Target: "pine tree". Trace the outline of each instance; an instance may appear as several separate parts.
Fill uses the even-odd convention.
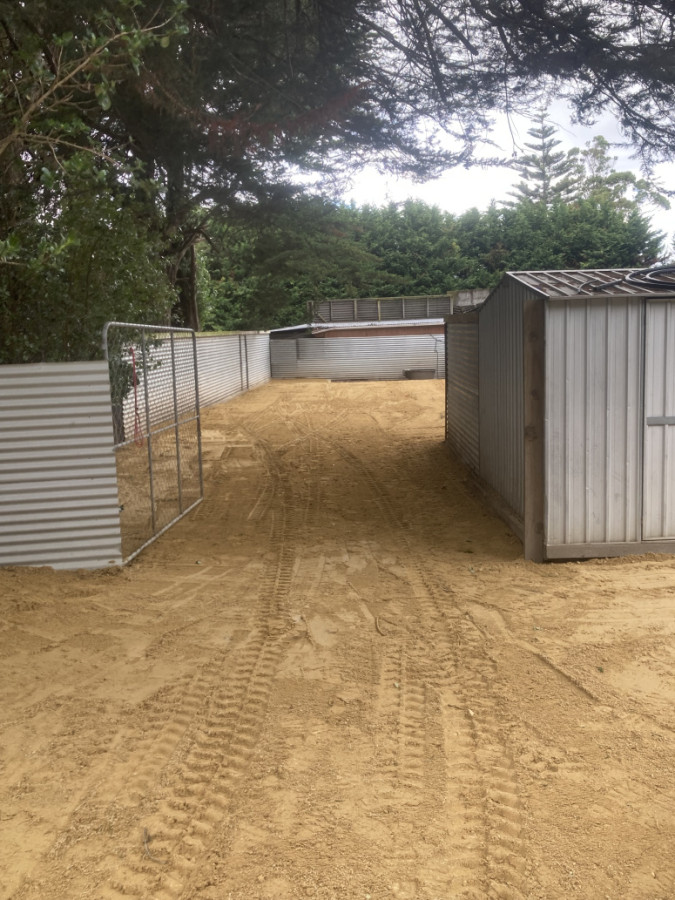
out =
[[[574,149],[566,152],[557,149],[562,143],[555,137],[557,129],[547,121],[547,114],[541,111],[537,125],[527,131],[534,141],[524,144],[532,153],[522,155],[514,162],[513,167],[521,176],[521,180],[510,194],[516,198],[516,203],[526,200],[549,207],[558,200],[566,201],[572,199],[576,192],[579,180],[578,150]]]

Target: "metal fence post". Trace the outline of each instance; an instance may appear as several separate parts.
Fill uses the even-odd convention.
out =
[[[198,359],[196,333],[192,330],[193,363],[195,399],[196,419],[198,454],[199,477],[200,491],[200,496],[203,497],[204,490],[203,473],[202,448],[201,429],[201,420],[199,386],[199,382]]]
[[[146,421],[146,434],[148,454],[149,487],[150,497],[152,529],[154,533],[156,530],[156,518],[154,494],[154,476],[152,446],[152,434],[150,414],[150,404],[147,371],[148,373],[148,362],[145,332],[142,328],[141,333],[142,369],[143,373]]]
[[[174,422],[176,453],[176,466],[178,497],[179,512],[183,513],[182,488],[181,461],[181,455],[179,427],[177,387],[175,347],[174,338],[174,334],[172,331],[170,334],[172,384],[173,394]]]

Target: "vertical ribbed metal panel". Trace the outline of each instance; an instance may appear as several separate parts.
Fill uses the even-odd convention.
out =
[[[480,477],[497,491],[519,516],[524,515],[523,384],[523,301],[527,295],[524,288],[512,279],[505,279],[481,309],[479,318],[480,438]]]
[[[455,321],[451,318],[447,323],[446,360],[446,430],[448,442],[463,460],[476,472],[479,468],[479,378],[478,355],[478,321],[468,322],[459,320]]]
[[[245,335],[246,343],[246,353],[248,361],[248,373],[249,389],[265,383],[270,380],[271,376],[270,363],[270,343],[269,334]]]
[[[345,380],[394,380],[404,378],[404,371],[412,369],[432,369],[436,378],[444,378],[445,360],[444,339],[442,335],[405,335],[367,338],[298,338],[294,340],[279,340],[271,342],[271,370],[273,378],[321,378]]]
[[[270,340],[271,378],[294,378],[298,376],[297,339],[285,339],[283,340]]]
[[[640,491],[642,360],[642,298],[608,299],[594,297],[589,299],[548,302],[547,307],[546,334],[546,544],[551,545],[634,541],[640,539]]]
[[[264,383],[270,379],[269,344],[269,334],[243,334],[201,335],[197,337],[197,351],[200,405],[203,406],[227,400],[250,388]]]
[[[133,326],[122,326],[132,329],[128,346],[134,346],[137,384],[126,392],[122,404],[125,434],[133,436],[136,409],[144,428],[153,428],[174,418],[174,366],[178,377],[176,381],[177,391],[176,400],[179,419],[191,416],[195,409],[196,402],[193,372],[194,364],[192,335],[175,334],[173,343],[168,334],[148,332],[142,343],[140,333],[133,335]],[[122,364],[127,364],[131,358],[129,349],[123,357]],[[146,399],[146,381],[150,394]],[[143,363],[144,351],[148,359]]]
[[[243,353],[242,336],[234,334],[232,335],[200,335],[197,339],[197,365],[199,385],[200,405],[204,406],[229,399],[246,390],[246,377],[242,362]]]
[[[0,565],[47,565],[56,568],[96,568],[121,563],[121,543],[115,458],[114,454],[108,364],[102,362],[0,366]]]
[[[644,417],[645,425],[643,491],[643,536],[645,540],[664,538],[675,538],[675,304],[667,301],[651,301],[646,304]]]

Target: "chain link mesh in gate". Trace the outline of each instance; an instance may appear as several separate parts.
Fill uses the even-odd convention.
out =
[[[109,366],[122,540],[122,555],[126,561],[200,501],[203,493],[200,424],[195,335],[192,330],[109,322],[104,329],[104,346]]]

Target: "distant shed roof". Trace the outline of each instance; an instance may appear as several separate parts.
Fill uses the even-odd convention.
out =
[[[583,270],[539,271],[514,271],[506,274],[548,298],[564,298],[594,295],[630,296],[663,295],[675,290],[675,271],[622,269],[587,269]],[[658,277],[658,283],[649,283],[652,271],[654,278]]]
[[[411,327],[409,326],[423,328],[435,325],[442,325],[445,319],[440,318],[409,319],[349,322],[315,323],[310,326],[314,333],[337,330],[359,328],[364,328],[377,330],[382,328]]]
[[[353,329],[379,329],[397,327],[417,327],[422,328],[443,324],[444,318],[437,318],[366,321],[324,322],[309,323],[271,330],[271,335],[301,331],[315,333]]]

